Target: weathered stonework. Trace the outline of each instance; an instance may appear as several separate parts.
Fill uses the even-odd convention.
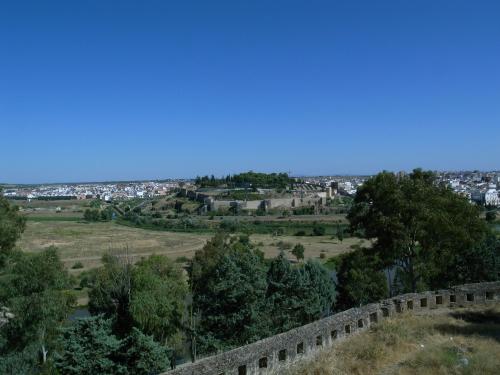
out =
[[[299,358],[310,355],[321,347],[330,346],[348,336],[366,329],[371,325],[387,317],[406,311],[413,311],[454,307],[464,307],[493,302],[500,300],[500,282],[490,282],[457,286],[450,289],[417,293],[409,293],[358,308],[353,308],[281,334],[261,340],[245,346],[184,365],[163,375],[248,375],[267,374],[271,372],[279,372],[280,368]]]

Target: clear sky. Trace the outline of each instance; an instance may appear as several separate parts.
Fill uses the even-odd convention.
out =
[[[84,1],[1,1],[0,7],[0,181],[17,183],[184,177],[207,174],[219,175],[243,171],[291,171],[294,175],[372,173],[383,169],[408,170],[418,166],[431,169],[500,169],[500,1],[422,0],[372,1],[258,0],[142,1],[106,0]]]

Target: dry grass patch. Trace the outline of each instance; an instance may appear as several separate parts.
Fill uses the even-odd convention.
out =
[[[500,374],[500,305],[493,308],[481,307],[472,309],[448,311],[440,314],[424,315],[411,315],[405,314],[385,321],[373,327],[368,331],[347,339],[334,347],[325,350],[310,360],[295,365],[289,373],[314,375],[327,374],[379,374],[383,375],[396,374],[408,375],[427,374],[453,375],[458,374]]]
[[[56,246],[59,250],[63,261],[69,268],[76,262],[82,262],[85,269],[100,266],[102,255],[110,251],[117,251],[128,248],[132,257],[139,258],[153,254],[163,254],[175,259],[180,257],[191,258],[197,250],[201,249],[209,238],[214,235],[210,233],[187,233],[149,230],[120,225],[113,222],[106,222],[88,223],[80,221],[28,221],[26,229],[18,243],[19,247],[25,251],[36,252],[51,246]],[[307,236],[303,237],[289,236],[274,237],[269,234],[256,234],[251,236],[252,241],[262,244],[261,249],[267,258],[278,256],[280,249],[275,245],[278,240],[292,244],[301,243],[305,246],[305,257],[319,257],[322,251],[329,257],[351,250],[350,246],[361,240],[350,238],[340,242],[327,236]]]

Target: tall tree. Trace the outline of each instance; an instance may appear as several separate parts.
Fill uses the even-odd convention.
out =
[[[267,282],[266,303],[268,311],[269,328],[272,333],[277,334],[304,324],[300,319],[301,310],[305,301],[300,298],[301,284],[302,279],[297,269],[293,269],[291,264],[282,251],[271,263],[267,275]]]
[[[338,296],[336,308],[339,311],[377,301],[388,297],[388,282],[386,276],[381,270],[381,265],[379,260],[366,249],[361,248],[351,252],[340,256],[340,260],[337,269],[337,274]]]
[[[132,289],[132,270],[133,266],[130,258],[125,254],[117,255],[105,255],[103,258],[104,265],[96,273],[92,288],[89,292],[89,310],[92,315],[104,314],[106,318],[113,318],[115,322],[113,330],[121,336],[128,334],[132,328],[133,324],[133,320],[130,313],[130,308]]]
[[[300,283],[301,287],[301,297],[304,302],[304,307],[302,311],[302,322],[306,323],[314,321],[330,314],[336,299],[336,293],[332,277],[329,271],[316,260],[309,258],[300,271],[302,278]]]
[[[157,374],[168,369],[169,365],[169,352],[167,348],[155,342],[151,336],[144,335],[140,330],[133,328],[130,335],[121,340],[112,333],[112,320],[106,318],[102,315],[82,319],[78,319],[70,325],[64,328],[59,339],[61,350],[55,355],[55,367],[63,374],[85,375],[102,374],[144,375]]]
[[[170,351],[166,347],[161,345],[154,341],[153,337],[144,334],[136,328],[133,328],[132,332],[127,338],[122,341],[120,349],[120,355],[127,369],[127,373],[131,375],[145,375],[158,374],[165,371],[169,368],[170,363],[169,359],[170,355]]]
[[[185,302],[187,291],[187,284],[178,266],[165,257],[158,255],[153,255],[133,265],[126,255],[106,256],[104,260],[104,267],[97,271],[96,277],[89,295],[89,309],[92,314],[103,314],[108,318],[115,319],[114,332],[121,337],[129,334],[134,326],[140,329],[147,334],[153,335],[155,339],[165,344],[180,329],[182,316],[185,309]]]
[[[279,333],[308,323],[318,319],[330,312],[335,301],[335,293],[333,281],[328,272],[320,263],[310,260],[303,265],[293,267],[282,251],[271,263],[267,275],[267,289],[266,296],[267,316],[270,332]]]
[[[485,222],[479,218],[479,211],[464,198],[459,196],[448,188],[436,184],[434,173],[417,169],[408,175],[400,176],[387,172],[383,172],[367,180],[358,190],[352,207],[348,215],[352,230],[362,229],[367,238],[374,240],[374,250],[387,267],[397,266],[400,270],[400,282],[403,290],[414,291],[428,287],[430,278],[438,282],[441,269],[432,265],[439,265],[439,261],[431,262],[431,260],[445,260],[451,252],[462,253],[479,243],[486,233]],[[443,279],[439,283],[441,287],[447,286],[450,280]]]
[[[168,258],[160,255],[153,255],[137,263],[133,271],[130,310],[134,325],[141,329],[144,333],[152,335],[160,342],[167,344],[167,339],[174,335],[181,327],[187,293],[187,283],[179,267]]]
[[[7,255],[14,247],[16,242],[20,237],[24,230],[26,225],[26,217],[20,214],[18,206],[13,205],[2,195],[0,187],[0,266],[2,265]]]
[[[22,351],[27,347],[36,346],[44,364],[54,345],[58,327],[64,322],[74,307],[76,300],[74,295],[67,290],[71,288],[70,278],[59,257],[55,248],[50,248],[37,254],[17,254],[16,259],[11,262],[0,279],[0,301],[9,308],[14,317],[2,329],[2,333],[8,344],[4,347],[9,351]]]
[[[299,243],[295,245],[292,250],[292,254],[296,257],[297,261],[303,260],[304,259],[304,255],[305,249],[303,245]]]
[[[265,273],[262,254],[255,250],[247,240],[234,237],[222,236],[216,236],[193,260],[191,268],[191,284],[193,288],[193,304],[199,318],[198,336],[199,340],[199,351],[204,352],[216,351],[220,349],[244,344],[262,337],[263,333],[262,326],[263,322],[262,315],[265,290],[266,290]],[[208,258],[201,257],[203,253],[208,254]]]
[[[96,316],[88,318],[76,320],[74,323],[63,330],[60,340],[61,351],[56,354],[55,361],[56,368],[62,373],[70,375],[116,374],[126,374],[126,367],[119,360],[119,355],[121,342],[117,337],[112,334],[112,321],[101,316]]]

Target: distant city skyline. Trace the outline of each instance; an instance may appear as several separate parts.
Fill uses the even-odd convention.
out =
[[[289,172],[294,175],[368,175],[384,170],[410,170],[417,167],[433,170],[498,170],[500,166],[500,2],[491,1],[356,1],[186,1],[152,2],[94,0],[81,2],[51,1],[4,2],[0,6],[0,42],[3,51],[0,67],[0,183],[49,183],[186,178],[209,174],[220,176],[244,171]]]
[[[95,180],[56,181],[30,182],[16,182],[0,181],[0,187],[3,185],[39,185],[88,184],[102,184],[125,183],[140,182],[163,181],[182,181],[195,180],[196,177],[211,176],[213,173],[205,173],[200,175],[183,177],[159,177],[155,178],[133,179],[103,180],[99,181]],[[382,169],[373,173],[361,174],[350,173],[338,174],[340,173],[320,174],[316,175],[310,174],[290,174],[291,177],[302,178],[327,177],[345,177],[368,176],[372,176],[383,171]],[[494,170],[486,170],[473,169],[469,170],[431,170],[439,174],[470,173],[477,172],[481,174],[490,174],[488,173],[500,174],[500,169]],[[404,172],[409,173],[414,169],[419,167],[415,167],[410,170],[384,170],[394,173]],[[213,177],[220,178],[227,176],[229,174],[215,175]],[[285,171],[272,171],[266,173],[289,173]],[[232,175],[236,173],[247,172],[251,170],[246,171],[241,171],[233,173],[229,173]],[[263,172],[254,170],[253,172]]]

